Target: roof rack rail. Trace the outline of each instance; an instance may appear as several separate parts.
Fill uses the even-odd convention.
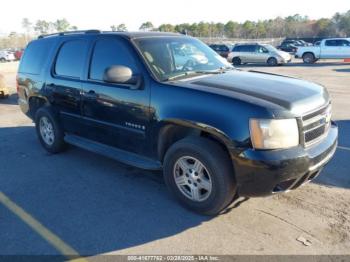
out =
[[[45,38],[45,37],[58,36],[68,35],[77,34],[98,34],[102,32],[99,30],[93,29],[89,29],[91,30],[80,30],[72,31],[58,32],[50,34],[45,34],[38,36],[38,39]]]

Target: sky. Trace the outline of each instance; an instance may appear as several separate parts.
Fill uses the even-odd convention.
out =
[[[241,22],[247,20],[251,20],[255,21],[272,18],[279,16],[285,17],[296,14],[306,15],[312,19],[317,19],[323,17],[331,17],[337,12],[345,12],[350,10],[350,0],[332,0],[331,2],[318,0],[295,0],[291,1],[275,0],[221,0],[217,1],[209,0],[116,0],[87,0],[83,1],[71,0],[14,0],[12,1],[2,1],[1,5],[1,9],[6,11],[1,12],[0,19],[0,34],[6,34],[12,31],[24,32],[21,22],[24,17],[28,18],[33,22],[39,19],[51,21],[62,18],[66,18],[72,25],[76,25],[80,29],[91,29],[110,30],[110,26],[125,23],[130,31],[137,30],[143,22],[150,21],[156,26],[165,23],[177,24],[180,23],[190,23],[203,21],[210,22],[226,22],[230,20]]]

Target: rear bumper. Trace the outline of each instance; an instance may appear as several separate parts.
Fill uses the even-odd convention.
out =
[[[295,189],[305,183],[310,181],[316,177],[322,169],[330,160],[334,154],[337,146],[338,128],[333,122],[330,130],[326,138],[314,145],[307,148],[300,146],[284,150],[259,151],[251,149],[248,149],[240,153],[239,156],[233,156],[233,159],[239,195],[249,197],[270,195],[276,193],[284,192]]]

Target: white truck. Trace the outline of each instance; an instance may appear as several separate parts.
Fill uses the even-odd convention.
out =
[[[296,58],[302,58],[304,63],[310,64],[314,63],[319,59],[343,59],[350,58],[350,38],[332,38],[330,39],[325,39],[321,41],[319,45],[315,46],[298,47],[297,51],[295,55]]]

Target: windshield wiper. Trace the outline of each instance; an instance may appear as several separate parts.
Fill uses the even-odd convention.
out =
[[[216,70],[197,70],[195,71],[189,71],[173,76],[171,76],[165,79],[164,81],[169,81],[174,80],[178,78],[194,75],[199,74],[218,74],[222,73],[222,71]]]

